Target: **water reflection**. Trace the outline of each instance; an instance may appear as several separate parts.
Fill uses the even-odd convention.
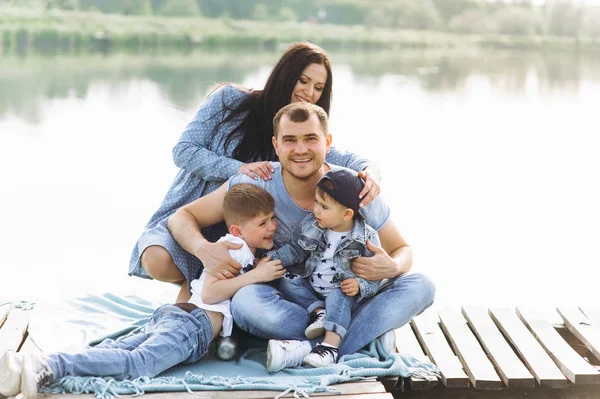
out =
[[[12,113],[32,123],[39,123],[39,108],[44,100],[52,100],[75,96],[79,98],[86,98],[90,85],[101,82],[115,89],[131,80],[149,80],[157,84],[162,94],[177,107],[185,108],[194,107],[214,83],[228,80],[237,82],[250,70],[259,66],[263,62],[260,57],[252,58],[242,62],[232,54],[226,57],[216,54],[150,56],[146,55],[121,54],[77,56],[65,55],[50,57],[1,58],[0,67],[0,116]]]
[[[380,76],[384,74],[398,74],[418,80],[422,88],[431,92],[440,92],[461,90],[467,86],[469,77],[475,75],[484,76],[495,86],[504,91],[517,94],[526,91],[528,79],[532,71],[538,78],[540,94],[548,94],[555,90],[574,92],[578,90],[582,78],[600,80],[600,55],[556,52],[549,52],[460,50],[452,51],[430,50],[403,50],[392,54],[381,54],[365,53],[338,57],[345,63],[349,64],[357,75],[370,76]]]
[[[142,55],[134,54],[30,56],[22,58],[6,56],[0,59],[0,116],[13,114],[31,123],[39,123],[40,105],[43,101],[70,97],[85,98],[91,85],[99,81],[114,88],[135,79],[155,82],[164,96],[176,107],[184,109],[195,108],[208,89],[218,82],[226,81],[241,82],[245,76],[273,64],[279,53],[257,53],[251,54],[202,52],[204,53]],[[507,93],[520,94],[531,90],[531,79],[535,79],[535,89],[539,95],[548,95],[554,92],[577,93],[582,79],[600,80],[600,56],[568,53],[534,53],[519,51],[472,51],[404,50],[395,52],[376,53],[331,54],[335,66],[347,65],[357,77],[376,81],[385,75],[398,75],[417,82],[423,90],[433,93],[467,90],[472,77],[484,77],[490,84]]]
[[[428,271],[437,279],[440,304],[484,300],[488,305],[505,306],[512,300],[561,301],[593,296],[600,273],[597,244],[600,240],[600,195],[593,184],[599,167],[595,113],[600,99],[599,56],[556,53],[438,51],[404,50],[396,53],[333,53],[335,95],[330,126],[336,146],[357,152],[377,162],[383,174],[382,186],[394,218],[416,253],[415,267]],[[89,291],[91,287],[131,293],[133,286],[148,283],[125,276],[131,248],[151,214],[156,210],[176,172],[170,150],[204,96],[215,82],[230,81],[260,88],[280,52],[246,53],[200,53],[184,54],[127,54],[10,58],[0,58],[0,200],[4,214],[0,238],[4,250],[0,270],[0,296],[24,298],[39,293]],[[25,287],[13,282],[30,280]],[[143,292],[156,292],[144,286]]]

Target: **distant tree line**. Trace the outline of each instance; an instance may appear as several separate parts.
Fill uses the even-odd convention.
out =
[[[219,18],[288,21],[307,21],[313,23],[322,23],[403,29],[447,31],[451,32],[473,34],[542,35],[600,38],[600,7],[586,7],[583,1],[565,0],[547,0],[541,5],[534,5],[532,0],[322,0],[0,0],[0,3],[22,6],[35,5],[49,9],[62,9],[131,15],[196,16]]]

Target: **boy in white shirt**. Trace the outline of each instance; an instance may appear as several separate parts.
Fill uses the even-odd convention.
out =
[[[77,353],[54,353],[44,356],[17,353],[13,351],[4,352],[0,357],[0,394],[7,397],[22,393],[24,399],[36,398],[38,389],[63,376],[106,376],[121,380],[132,379],[142,376],[153,377],[178,364],[196,362],[206,354],[210,344],[217,336],[230,336],[233,324],[229,306],[231,297],[241,288],[247,285],[275,280],[283,277],[285,271],[279,261],[266,261],[254,267],[254,255],[256,248],[273,249],[273,236],[276,228],[273,197],[262,188],[249,184],[237,184],[226,193],[223,206],[224,218],[230,233],[220,239],[243,244],[242,248],[230,251],[231,256],[243,265],[238,276],[220,280],[210,274],[203,272],[199,279],[192,282],[192,296],[189,302],[162,306],[156,310],[149,321],[141,328],[116,340],[107,339],[95,347],[88,347]]]

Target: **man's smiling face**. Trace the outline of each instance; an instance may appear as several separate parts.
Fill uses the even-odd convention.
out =
[[[274,146],[283,170],[295,177],[299,179],[307,179],[313,177],[320,169],[324,163],[325,157],[329,150],[331,145],[331,135],[324,135],[319,119],[316,115],[311,113],[309,118],[303,122],[293,122],[288,115],[283,115],[279,123],[279,127],[277,137],[272,139]]]

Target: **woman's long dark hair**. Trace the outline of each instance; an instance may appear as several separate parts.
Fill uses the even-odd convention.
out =
[[[273,130],[272,121],[275,115],[281,108],[290,103],[293,90],[305,68],[312,63],[323,65],[326,69],[328,76],[321,96],[317,104],[329,114],[332,97],[332,74],[330,61],[324,50],[312,43],[296,43],[288,48],[273,69],[267,81],[263,90],[249,90],[249,96],[232,108],[223,103],[224,111],[229,113],[215,128],[215,133],[224,124],[247,112],[247,116],[229,133],[225,142],[226,149],[235,139],[240,138],[239,144],[233,152],[233,158],[246,163],[267,160],[276,160],[276,155],[272,144]]]

